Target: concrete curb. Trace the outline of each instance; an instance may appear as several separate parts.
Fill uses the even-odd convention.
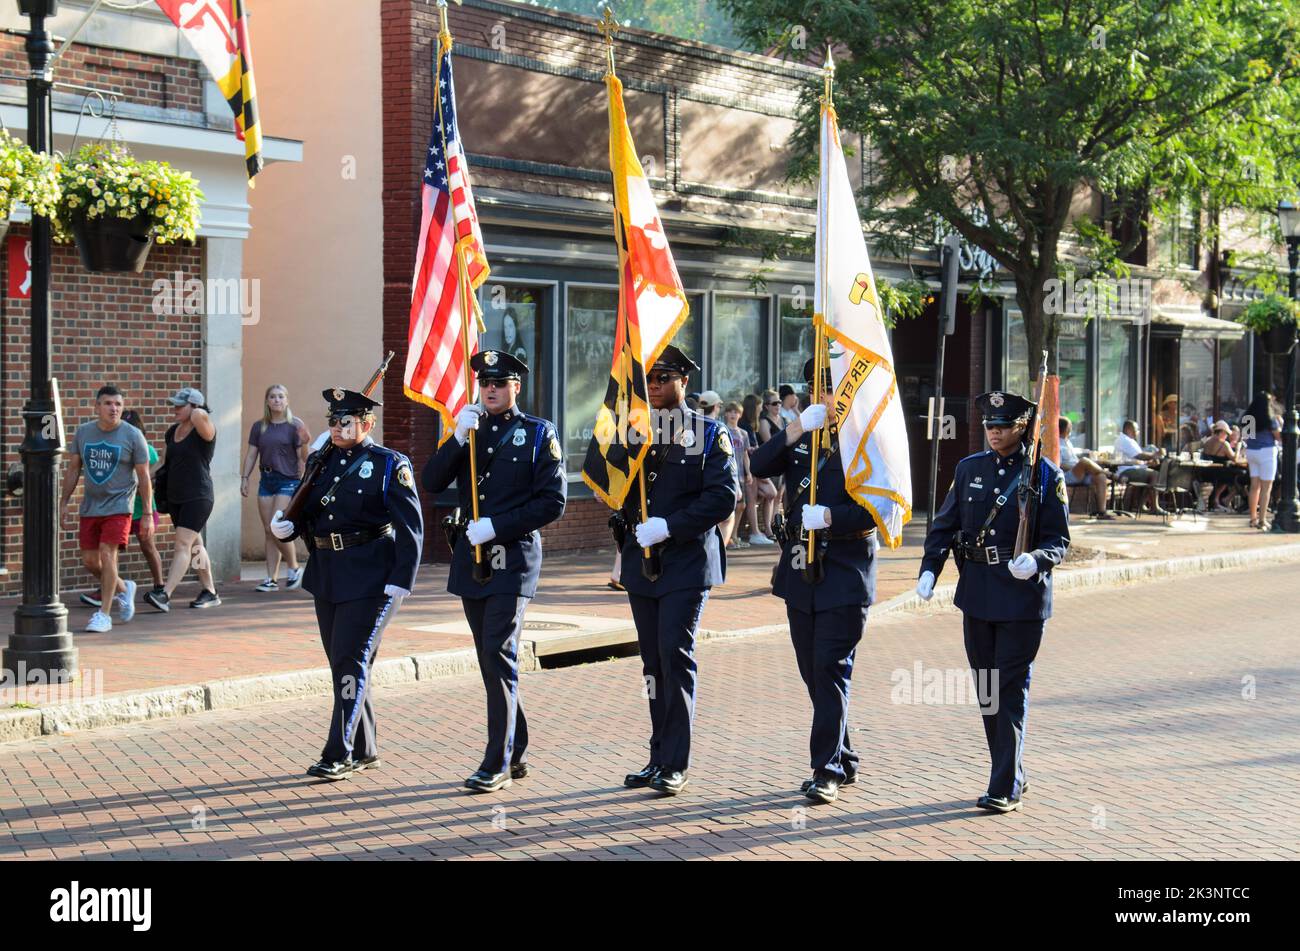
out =
[[[324,694],[331,690],[328,668],[305,670],[218,680],[202,684],[165,687],[31,709],[23,708],[0,711],[0,744],[59,734]],[[1205,573],[1300,560],[1300,544],[1154,561],[1104,564],[1096,567],[1063,571],[1053,579],[1056,593],[1199,573]],[[381,660],[373,669],[374,682],[385,685],[429,681],[478,671],[476,651],[467,648]],[[938,587],[928,603],[909,591],[872,607],[871,620],[898,620],[910,614],[930,614],[953,609],[954,584]],[[787,632],[785,623],[725,631],[700,629],[698,641],[722,641]],[[520,669],[527,672],[542,669],[528,642],[520,648]]]

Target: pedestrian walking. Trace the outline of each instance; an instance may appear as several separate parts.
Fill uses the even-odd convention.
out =
[[[189,607],[203,609],[220,605],[209,557],[201,534],[212,512],[215,496],[210,469],[215,446],[216,430],[202,392],[195,388],[185,386],[167,400],[173,408],[174,421],[165,434],[164,466],[166,471],[164,501],[175,530],[175,549],[163,591],[150,591],[144,598],[159,611],[169,611],[173,594],[192,566],[197,571],[201,586],[199,595],[190,603]]]
[[[463,784],[475,793],[497,791],[528,775],[529,728],[519,693],[518,653],[527,602],[535,596],[542,563],[541,528],[560,518],[565,508],[567,490],[561,446],[553,422],[520,412],[516,404],[527,365],[506,351],[486,350],[475,354],[469,363],[477,376],[482,404],[470,404],[459,414],[455,431],[428,460],[421,483],[431,494],[443,491],[455,480],[462,514],[472,511],[474,492],[478,492],[478,517],[455,529],[447,591],[460,598],[472,632],[487,699],[487,745],[479,767]],[[476,488],[470,464],[469,432],[476,431]],[[476,563],[476,546],[485,565]]]
[[[1265,530],[1269,527],[1268,515],[1273,483],[1276,478],[1281,447],[1282,420],[1274,396],[1266,390],[1259,390],[1242,418],[1243,431],[1247,434],[1245,452],[1250,480],[1248,503],[1250,527]]]
[[[1018,811],[1028,784],[1022,758],[1031,671],[1052,609],[1052,569],[1063,561],[1070,539],[1066,488],[1062,471],[1047,459],[1039,459],[1036,473],[1026,450],[1027,431],[1036,405],[1013,393],[994,391],[976,397],[990,448],[959,461],[952,484],[929,529],[916,592],[928,601],[951,549],[960,574],[953,603],[962,611],[966,653],[976,678],[986,740],[992,763],[988,790],[975,805],[999,813]],[[1026,479],[1034,494],[1031,530],[1023,554],[1013,555],[1021,517],[1016,500],[1021,481]]]
[[[312,440],[310,431],[304,422],[292,413],[286,386],[274,383],[264,393],[263,417],[250,428],[247,450],[242,465],[240,490],[243,497],[248,497],[253,472],[260,471],[257,488],[258,509],[264,528],[266,577],[254,590],[260,592],[276,591],[279,587],[278,576],[281,560],[287,567],[285,588],[296,589],[302,585],[302,574],[295,545],[276,539],[269,527],[275,512],[285,510],[300,485]]]
[[[380,402],[354,391],[333,387],[322,392],[328,406],[330,449],[320,449],[322,464],[314,474],[304,505],[291,521],[279,510],[272,516],[271,531],[278,540],[290,542],[300,536],[312,546],[302,586],[313,595],[320,638],[331,669],[333,708],[327,738],[319,761],[308,768],[307,775],[334,782],[381,765],[372,695],[372,670],[385,630],[414,587],[423,541],[423,521],[410,461],[400,453],[377,444],[371,437]]]
[[[130,536],[134,498],[139,491],[145,512],[152,509],[148,445],[139,429],[122,419],[124,403],[121,391],[113,385],[104,385],[96,392],[96,419],[78,426],[68,456],[68,472],[64,482],[60,509],[63,528],[70,531],[71,519],[68,507],[83,472],[86,476],[77,534],[84,567],[100,581],[99,606],[85,627],[88,632],[105,633],[112,629],[111,609],[116,608],[121,622],[131,622],[135,612],[136,582],[120,578],[118,569],[119,551],[126,548]],[[137,531],[141,539],[152,539],[153,521],[142,518]]]

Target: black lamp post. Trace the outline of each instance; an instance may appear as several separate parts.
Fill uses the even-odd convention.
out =
[[[59,463],[63,448],[63,429],[55,381],[51,374],[50,286],[51,253],[51,221],[32,212],[31,367],[30,396],[24,407],[25,437],[20,450],[23,462],[23,603],[16,609],[14,629],[0,659],[0,667],[20,682],[67,682],[75,676],[78,654],[67,628],[67,611],[59,598]],[[27,84],[27,114],[29,146],[38,153],[51,150],[52,39],[44,20],[57,12],[57,0],[19,0],[19,11],[31,19],[25,45],[30,68]]]
[[[1297,367],[1296,328],[1293,324],[1291,346],[1287,352],[1281,494],[1277,516],[1273,527],[1274,531],[1295,533],[1300,531],[1300,502],[1297,498],[1297,448],[1300,444],[1300,421],[1297,417]],[[1289,273],[1289,298],[1294,302],[1297,298],[1298,265],[1300,267],[1300,208],[1283,200],[1277,208],[1283,236],[1287,246]]]

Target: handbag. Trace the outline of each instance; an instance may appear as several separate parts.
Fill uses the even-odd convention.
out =
[[[168,472],[166,461],[153,473],[152,480],[154,507],[161,514],[168,514],[167,489]]]

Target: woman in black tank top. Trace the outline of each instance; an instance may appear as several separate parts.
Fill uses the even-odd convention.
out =
[[[200,595],[189,604],[193,609],[220,605],[208,555],[201,534],[212,511],[215,495],[210,470],[215,445],[216,431],[200,390],[186,387],[167,399],[173,407],[175,422],[165,434],[166,496],[167,509],[175,527],[176,545],[166,584],[162,592],[146,594],[146,600],[159,610],[169,611],[172,596],[192,565],[196,568],[201,585]]]

